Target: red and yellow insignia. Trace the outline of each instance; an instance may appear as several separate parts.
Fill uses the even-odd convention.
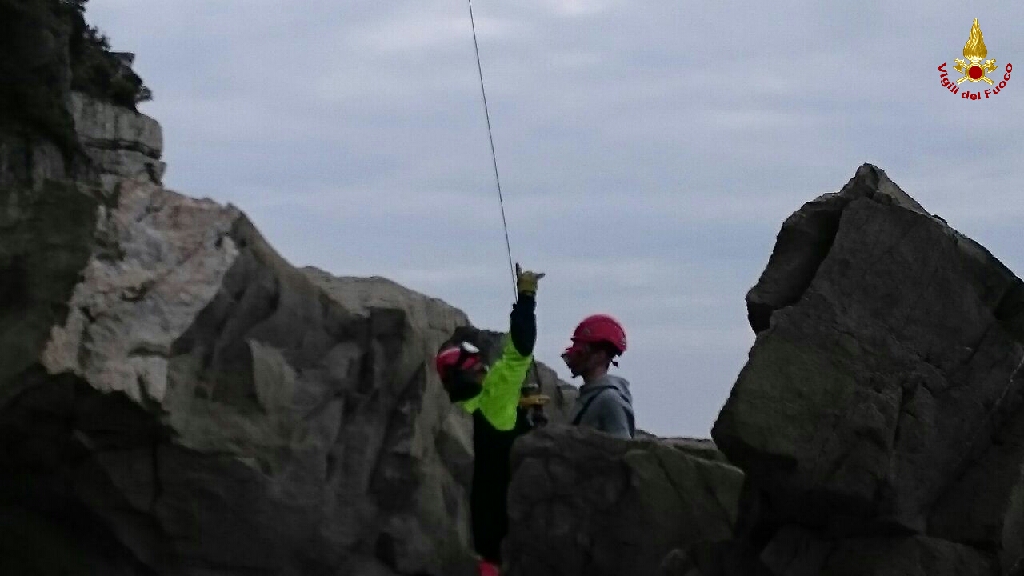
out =
[[[996,59],[989,59],[982,63],[988,54],[977,18],[975,18],[970,33],[969,39],[963,49],[962,54],[967,60],[955,59],[954,69],[965,75],[955,81],[958,85],[964,81],[976,82],[983,81],[993,86],[993,81],[984,74],[992,72],[996,69]]]

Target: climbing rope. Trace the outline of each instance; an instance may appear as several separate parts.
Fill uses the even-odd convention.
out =
[[[507,222],[504,209],[503,195],[501,189],[490,117],[487,102],[474,18],[472,6],[472,0],[468,0],[473,39],[481,91],[492,158],[493,167],[499,199],[503,226],[515,301],[518,301],[517,277],[515,271],[510,244]],[[544,425],[547,421],[542,405],[535,405],[531,410],[531,418],[536,425]],[[536,389],[531,391],[529,395],[539,394],[542,390],[542,383],[535,359],[531,359],[531,365],[536,383]]]
[[[499,176],[492,130],[483,77],[472,7],[472,1],[468,0],[476,59],[488,133],[494,173],[496,181],[506,245],[512,282],[514,297],[518,300],[517,280],[514,268],[509,238],[507,222],[505,214]]]

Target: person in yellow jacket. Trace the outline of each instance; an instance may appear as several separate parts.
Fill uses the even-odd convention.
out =
[[[521,389],[533,360],[533,352],[536,341],[535,298],[538,280],[546,274],[524,271],[516,264],[518,298],[510,314],[510,331],[503,341],[501,357],[489,368],[479,349],[470,342],[459,342],[443,346],[435,358],[435,366],[451,401],[473,416],[474,452],[474,474],[470,497],[471,524],[475,549],[482,559],[479,567],[481,575],[498,575],[497,568],[501,563],[501,543],[506,533],[508,524],[506,498],[510,477],[510,454],[513,441],[532,428],[521,400]]]

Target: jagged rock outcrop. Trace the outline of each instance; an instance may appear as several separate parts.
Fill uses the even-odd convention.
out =
[[[68,182],[51,182],[42,189],[7,188],[0,195],[0,379],[0,515],[18,520],[0,523],[0,537],[14,552],[0,556],[0,569],[59,573],[70,565],[92,566],[94,574],[457,574],[471,564],[467,518],[467,489],[473,472],[470,418],[449,403],[427,360],[468,319],[459,310],[380,278],[337,278],[317,269],[296,270],[275,253],[238,209],[188,198],[140,180],[121,180],[114,195]],[[546,380],[545,392],[555,397],[557,381]]]
[[[655,575],[670,552],[697,542],[728,540],[733,534],[743,473],[724,461],[709,442],[643,437],[628,441],[584,429],[553,425],[517,440],[513,452],[513,476],[509,496],[510,529],[505,545],[508,575],[515,576],[617,576],[627,574]]]
[[[140,179],[160,184],[167,165],[160,160],[162,153],[162,130],[158,122],[145,115],[126,108],[103,102],[80,92],[71,92],[68,97],[68,107],[72,115],[76,132],[84,150],[104,181],[110,186],[121,179]]]
[[[375,562],[395,573],[445,574],[466,557],[465,490],[472,453],[466,418],[454,411],[423,360],[467,318],[458,310],[379,279],[333,281],[320,272],[295,270],[278,256],[237,209],[183,197],[148,183],[125,181],[106,205],[69,185],[4,191],[0,244],[4,296],[0,309],[0,451],[4,503],[72,542],[79,531],[65,532],[71,516],[103,543],[83,544],[80,554],[113,549],[111,562],[97,563],[96,574],[120,565],[129,573],[189,574],[338,574],[350,562]],[[37,536],[8,528],[2,539],[15,543]]]
[[[50,180],[66,181],[71,180],[84,184],[101,183],[109,193],[120,179],[139,179],[157,184],[161,183],[166,166],[160,159],[162,152],[162,133],[159,123],[146,115],[107,103],[78,92],[68,92],[65,96],[65,105],[75,131],[75,147],[72,151],[64,150],[54,142],[40,135],[28,135],[24,133],[0,130],[0,187],[42,188]]]
[[[678,574],[762,574],[794,576],[818,574],[871,575],[1022,574],[1024,560],[1024,284],[985,249],[925,210],[872,165],[864,165],[839,193],[824,195],[805,205],[785,221],[766,269],[747,297],[751,326],[759,335],[711,434],[724,454],[747,474],[738,537],[732,544],[678,569]],[[742,569],[725,566],[740,555],[749,560]]]
[[[55,80],[0,90],[4,102],[19,106],[0,123],[0,573],[232,575],[456,575],[472,571],[467,490],[472,474],[471,418],[451,406],[427,360],[468,319],[461,311],[381,278],[337,278],[313,268],[298,270],[281,259],[238,208],[190,198],[162,188],[161,131],[156,120],[70,88],[75,57],[54,2],[38,2],[14,44],[0,42],[6,53],[33,56],[32,70],[53,72]],[[568,408],[554,374],[539,364],[556,419]],[[52,30],[35,34],[36,16],[56,19]],[[481,343],[490,355],[499,334],[485,333]],[[37,92],[47,105],[31,107]],[[3,74],[25,72],[15,65]]]
[[[501,334],[473,329],[463,312],[382,278],[338,278],[314,268],[297,270],[276,254],[237,208],[182,196],[159,186],[160,127],[155,121],[132,111],[73,93],[68,100],[83,151],[81,180],[72,180],[58,160],[45,170],[0,164],[0,463],[0,539],[11,552],[0,556],[0,571],[69,573],[88,565],[93,574],[459,574],[472,569],[467,499],[473,461],[470,418],[449,403],[427,361],[456,330],[472,332],[487,355],[495,357]],[[560,422],[571,404],[553,371],[538,363],[544,392],[554,399],[548,414]],[[22,139],[40,151],[56,147],[42,139]]]
[[[449,403],[428,361],[457,328],[473,330],[462,311],[381,278],[337,278],[317,269],[295,269],[275,253],[238,208],[189,198],[162,188],[161,126],[146,115],[72,89],[68,33],[49,0],[36,5],[57,31],[32,35],[37,20],[25,20],[25,33],[7,53],[35,55],[59,77],[56,84],[28,84],[24,91],[0,90],[3,101],[13,103],[0,126],[0,573],[215,575],[455,575],[473,572],[468,519],[468,489],[472,476],[471,418]],[[553,372],[539,364],[544,391],[555,399],[549,412],[558,422],[570,404]],[[500,333],[477,331],[483,351],[494,357]],[[32,107],[37,92],[47,105]]]
[[[159,183],[164,167],[159,160],[161,144],[159,124],[135,111],[135,103],[151,98],[151,93],[131,68],[133,54],[111,52],[104,36],[84,20],[85,0],[0,0],[0,22],[6,24],[0,36],[0,187],[26,185],[39,188],[49,179],[72,179],[79,182],[109,180],[104,174],[143,178]]]

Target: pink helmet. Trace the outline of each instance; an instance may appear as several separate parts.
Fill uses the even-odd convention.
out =
[[[611,316],[604,314],[596,314],[587,317],[580,322],[576,328],[571,339],[575,343],[595,343],[606,342],[612,345],[620,355],[625,352],[627,345],[626,333],[620,323]]]
[[[446,381],[455,369],[466,370],[474,367],[483,362],[482,356],[480,350],[473,345],[467,342],[462,343],[448,347],[439,352],[435,358],[435,367],[442,381]]]

